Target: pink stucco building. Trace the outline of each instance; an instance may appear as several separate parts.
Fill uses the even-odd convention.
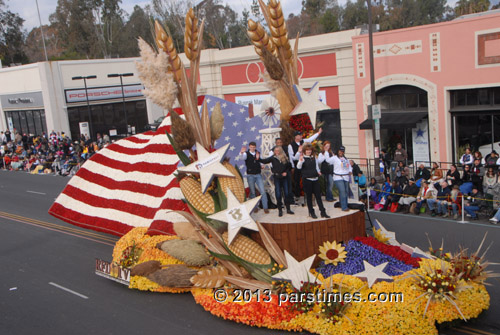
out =
[[[404,29],[375,33],[373,37],[375,86],[378,103],[382,108],[381,129],[381,148],[392,149],[399,140],[409,149],[410,154],[416,155],[415,160],[422,160],[427,153],[431,161],[451,162],[457,161],[464,147],[469,146],[486,154],[494,149],[499,151],[500,131],[500,10],[460,17],[453,21]],[[361,130],[359,134],[360,157],[374,157],[371,128],[366,107],[370,104],[370,87],[368,35],[353,36],[353,52],[357,118]]]

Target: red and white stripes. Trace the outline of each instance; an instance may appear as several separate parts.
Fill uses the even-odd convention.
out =
[[[165,133],[170,130],[170,118],[167,117],[156,131],[135,135],[118,141],[101,150],[85,163],[70,181],[49,210],[50,214],[74,225],[121,236],[134,227],[150,227],[150,234],[175,234],[172,227],[172,222],[185,221],[180,215],[170,212],[174,210],[187,210],[179,185],[174,175],[179,160]]]

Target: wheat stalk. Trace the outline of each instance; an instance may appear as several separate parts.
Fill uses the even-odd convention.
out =
[[[198,47],[198,40],[199,36],[198,25],[198,20],[195,16],[192,8],[190,8],[186,15],[185,22],[184,47],[184,51],[186,56],[190,61],[194,61],[197,57],[199,52]]]
[[[168,60],[170,64],[172,72],[173,70],[175,80],[179,83],[181,80],[181,69],[182,63],[178,55],[176,50],[172,39],[166,32],[161,25],[157,19],[155,22],[155,41],[159,49],[163,50],[168,56]]]

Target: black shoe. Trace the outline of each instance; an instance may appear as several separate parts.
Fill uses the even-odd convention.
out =
[[[310,215],[311,218],[316,219],[317,219],[317,217],[315,213],[313,212],[311,212]]]
[[[295,214],[292,210],[288,209],[287,209],[286,213],[291,215]]]
[[[279,215],[278,213],[279,217],[281,217],[283,216],[283,212],[281,208],[279,210]]]
[[[327,218],[328,219],[331,217],[327,215],[326,212],[322,211],[324,212],[321,212],[321,217],[323,218]]]

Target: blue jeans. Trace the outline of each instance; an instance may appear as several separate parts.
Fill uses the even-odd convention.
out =
[[[334,199],[332,190],[334,182],[333,181],[333,175],[331,174],[326,174],[328,175],[324,175],[325,179],[326,196],[326,200],[329,201],[333,201]]]
[[[494,218],[496,218],[499,222],[500,220],[500,210],[499,208],[494,216]]]
[[[288,205],[289,203],[290,198],[288,186],[288,180],[286,177],[282,178],[278,178],[274,176],[275,194],[277,202],[277,206],[280,210],[281,209],[283,204],[282,201],[282,196],[284,197],[284,201],[285,205]],[[281,191],[281,190],[283,189],[283,195]]]
[[[349,184],[347,181],[343,180],[335,180],[334,182],[339,192],[339,195],[341,207],[342,210],[347,210],[348,208],[348,200],[349,188]]]
[[[267,196],[265,192],[262,177],[260,174],[247,174],[247,180],[250,190],[250,199],[255,198],[256,194],[255,193],[255,187],[256,185],[262,197],[261,198],[263,209],[268,209],[268,205]]]
[[[434,199],[432,198],[427,200],[427,205],[430,211],[432,211],[436,208],[433,208],[436,206],[437,200],[438,199]],[[439,204],[437,204],[438,210],[439,213]]]
[[[438,214],[444,214],[448,213],[448,205],[449,203],[445,200],[439,200],[437,204],[437,210]],[[454,213],[455,215],[455,212]]]
[[[479,207],[477,206],[465,206],[464,209],[472,218],[476,218],[477,217],[477,213],[475,212],[479,211]]]
[[[459,188],[461,193],[464,194],[470,194],[472,190],[473,186],[473,183],[471,182],[464,182]]]
[[[452,205],[453,214],[456,215],[458,214],[458,205],[455,203],[450,204]]]

